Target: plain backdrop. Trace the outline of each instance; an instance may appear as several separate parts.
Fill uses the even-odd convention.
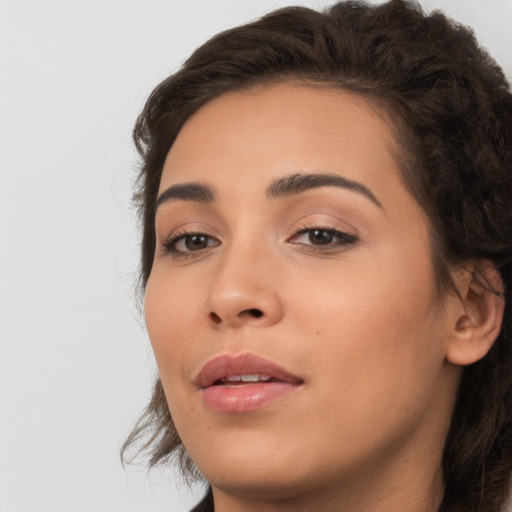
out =
[[[227,0],[0,0],[0,512],[133,512],[186,511],[196,502],[202,490],[177,486],[173,474],[166,470],[147,475],[144,467],[121,468],[118,450],[130,427],[149,398],[155,367],[133,290],[137,268],[138,234],[134,211],[130,207],[131,184],[135,173],[136,156],[130,138],[133,122],[152,88],[178,66],[196,46],[218,31],[253,19],[273,9],[294,3],[320,8],[328,4],[324,1]],[[474,27],[480,41],[512,76],[512,0],[424,0],[425,9],[442,8],[454,18]]]

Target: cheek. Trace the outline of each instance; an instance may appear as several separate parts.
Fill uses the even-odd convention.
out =
[[[390,438],[395,440],[418,427],[423,421],[439,395],[439,382],[444,360],[442,333],[437,314],[432,309],[432,283],[422,275],[417,279],[407,281],[398,279],[401,272],[381,268],[371,272],[351,272],[338,281],[331,279],[329,285],[309,288],[307,301],[309,308],[297,312],[297,338],[304,344],[298,349],[311,370],[311,394],[306,408],[319,413],[310,415],[317,429],[323,430],[326,439],[349,440],[347,445],[340,441],[344,458],[357,457],[360,450],[371,452]],[[326,423],[323,411],[329,411],[330,421]],[[331,448],[333,458],[340,457],[340,453]]]
[[[146,287],[144,308],[146,326],[151,344],[154,352],[160,375],[166,388],[165,383],[175,379],[180,375],[181,362],[194,350],[194,326],[197,326],[198,316],[195,312],[199,309],[191,307],[191,301],[197,302],[197,294],[189,291],[191,287],[182,286],[170,277],[157,269],[151,274]]]
[[[436,372],[441,369],[444,359],[443,319],[436,306],[434,280],[428,255],[424,254],[407,257],[388,259],[383,256],[371,265],[366,265],[363,260],[347,262],[346,269],[340,268],[340,272],[331,274],[329,280],[320,280],[318,276],[313,276],[305,285],[300,307],[291,323],[297,322],[299,331],[310,335],[301,337],[307,346],[308,339],[314,342],[307,348],[311,363],[318,369],[323,369],[335,378],[331,380],[344,387],[361,386],[358,392],[376,397],[387,387],[394,393],[411,392],[406,386],[408,382],[414,388],[421,383],[428,387]]]

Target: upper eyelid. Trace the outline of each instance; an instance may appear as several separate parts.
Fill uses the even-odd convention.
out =
[[[157,222],[155,229],[156,238],[163,244],[172,239],[182,235],[184,236],[194,234],[203,234],[215,238],[220,239],[219,230],[209,223],[198,220],[191,220],[187,220],[170,226],[163,223],[159,226]]]
[[[299,204],[295,211],[291,210],[285,214],[288,216],[289,227],[290,231],[303,228],[318,228],[331,229],[353,233],[357,233],[359,229],[355,226],[360,220],[354,213],[352,209],[341,208],[338,204],[334,209],[331,204],[321,203],[316,201],[309,205],[305,204]]]
[[[294,228],[289,230],[288,238],[304,232],[315,230],[323,230],[331,232],[335,232],[341,234],[355,238],[359,238],[357,234],[352,234],[349,229],[337,227],[320,222],[318,223],[312,222],[305,225],[294,226]],[[196,228],[184,229],[178,228],[163,238],[162,244],[168,243],[183,237],[194,235],[203,235],[221,241],[219,235],[211,232],[207,229]]]
[[[197,230],[191,231],[174,233],[165,238],[163,242],[164,245],[168,245],[189,236],[200,235],[205,236],[205,237],[219,241],[218,237],[214,236],[203,231]]]
[[[170,257],[177,260],[198,257],[205,254],[205,250],[217,247],[221,242],[215,237],[199,231],[189,231],[191,232],[177,233],[172,234],[165,238],[161,245],[161,249],[162,255]],[[207,245],[206,247],[195,250],[177,250],[175,246],[188,236],[193,236],[195,235],[202,235],[212,240],[219,242],[212,245]]]
[[[290,229],[292,235],[301,231],[305,231],[318,229],[335,232],[358,238],[359,238],[359,230],[352,224],[338,217],[336,217],[321,215],[321,218],[315,218],[319,216],[316,216],[309,215],[298,220]]]
[[[335,232],[346,237],[359,240],[360,238],[358,231],[354,226],[338,217],[333,218],[329,215],[325,218],[314,219],[319,213],[311,213],[303,217],[295,220],[286,230],[288,234],[283,233],[287,241],[302,232],[318,229]],[[157,239],[160,239],[159,245],[163,247],[167,247],[172,243],[177,241],[180,237],[184,237],[199,234],[218,240],[221,244],[225,241],[218,229],[209,223],[191,219],[190,221],[175,228],[167,230],[165,236],[163,227],[156,229]],[[322,212],[319,215],[325,217],[326,213]]]
[[[324,231],[333,234],[342,238],[349,239],[355,241],[359,241],[359,237],[350,233],[346,231],[335,228],[318,226],[310,227],[300,229],[294,232],[289,239],[290,239],[299,235],[308,233],[309,232],[317,230],[320,231]]]
[[[297,228],[291,235],[286,238],[287,243],[294,238],[312,231],[317,230],[328,232],[342,239],[345,239],[346,243],[355,243],[359,241],[358,237],[340,229],[318,225],[318,226]],[[180,233],[180,232],[172,234],[165,239],[162,245],[168,250],[172,250],[171,248],[186,237],[198,235],[204,236],[210,240],[214,240],[219,243],[209,247],[216,247],[222,243],[218,238],[202,231],[187,231]],[[187,252],[185,251],[177,251],[180,252]]]

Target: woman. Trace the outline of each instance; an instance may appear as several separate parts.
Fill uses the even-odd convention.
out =
[[[197,50],[177,73],[156,87],[138,121],[133,136],[143,159],[138,195],[143,222],[141,286],[145,293],[146,323],[160,372],[151,402],[124,447],[143,439],[152,466],[178,456],[185,473],[206,478],[210,491],[195,511],[387,511],[498,512],[505,506],[511,473],[512,370],[510,305],[512,232],[512,95],[501,71],[464,28],[452,24],[439,13],[426,17],[417,5],[399,0],[373,7],[357,2],[341,2],[321,14],[304,8],[288,8],[216,36]]]

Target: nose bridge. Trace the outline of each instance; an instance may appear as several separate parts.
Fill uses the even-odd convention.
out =
[[[261,239],[257,241],[249,237],[233,238],[231,243],[223,249],[213,276],[206,305],[206,313],[209,322],[218,327],[226,326],[235,327],[240,327],[247,324],[270,325],[276,323],[282,318],[283,312],[282,306],[276,285],[276,266],[272,264],[272,250]]]

